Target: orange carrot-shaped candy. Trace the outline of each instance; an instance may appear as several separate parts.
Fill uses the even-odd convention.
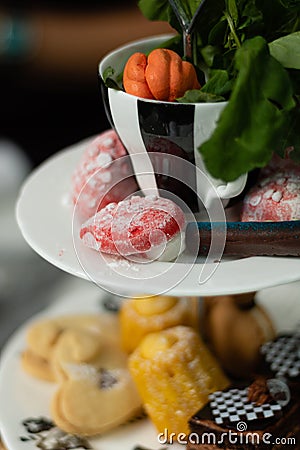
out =
[[[147,64],[147,58],[145,54],[138,52],[132,55],[128,60],[126,64],[124,69],[123,80],[123,85],[126,92],[130,94],[144,98],[152,99],[154,98],[148,87],[145,77],[145,71]]]
[[[155,49],[149,54],[147,67],[146,68],[146,80],[153,95],[157,100],[169,101],[173,101],[177,98],[183,96],[188,89],[199,89],[200,87],[195,70],[192,64],[182,60],[180,56],[174,51],[167,49]]]
[[[156,49],[149,53],[148,59],[143,53],[136,53],[131,56],[127,62],[124,70],[123,83],[126,92],[143,98],[150,98],[165,101],[175,101],[176,98],[183,96],[186,91],[190,89],[199,89],[200,87],[194,66],[190,63],[186,61],[182,61],[181,57],[174,51],[167,49]]]

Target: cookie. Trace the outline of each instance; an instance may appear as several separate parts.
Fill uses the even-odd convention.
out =
[[[27,347],[23,353],[21,359],[23,369],[31,375],[43,379],[54,381],[56,380],[56,374],[60,371],[56,371],[52,361],[54,350],[62,338],[69,343],[69,351],[73,362],[75,354],[75,362],[79,362],[80,358],[80,352],[88,352],[87,361],[94,357],[99,353],[101,346],[101,340],[103,336],[109,336],[116,341],[116,346],[119,341],[119,330],[118,319],[111,314],[98,314],[93,315],[85,314],[77,314],[75,315],[65,315],[52,318],[39,320],[32,324],[28,329],[26,337]],[[85,340],[89,340],[90,344],[85,346],[80,343],[80,331],[84,333]],[[64,334],[72,330],[70,337],[65,339]],[[73,339],[73,344],[70,343]]]
[[[77,378],[69,379],[62,383],[52,399],[51,406],[51,411],[53,419],[57,426],[67,432],[88,436],[96,435],[110,430],[140,414],[142,410],[142,403],[128,369],[122,368],[109,370],[103,369],[97,369],[93,366],[85,365],[82,369]]]
[[[52,367],[50,363],[47,359],[42,358],[31,351],[31,350],[27,349],[21,353],[21,366],[24,371],[30,375],[34,377],[45,381],[54,382],[55,380],[55,376],[53,372]]]
[[[83,329],[68,329],[62,334],[53,351],[51,362],[52,370],[56,381],[58,382],[67,377],[67,367],[71,364],[78,364],[92,361],[101,351],[103,347],[103,337],[98,332],[97,334]]]
[[[63,333],[56,346],[51,359],[53,373],[57,382],[61,382],[71,378],[75,378],[86,364],[92,365],[95,369],[100,368],[104,368],[109,369],[121,367],[126,367],[127,361],[127,357],[125,353],[121,351],[119,338],[116,334],[109,332],[97,334],[87,330],[75,329],[70,329]]]

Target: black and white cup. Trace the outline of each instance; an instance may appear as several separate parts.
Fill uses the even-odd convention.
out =
[[[147,53],[161,44],[168,39],[171,35],[161,35],[131,42],[112,51],[103,58],[99,65],[99,73],[102,94],[107,116],[111,125],[116,131],[132,159],[133,168],[139,185],[143,192],[157,194],[160,188],[173,192],[189,203],[190,207],[194,210],[200,205],[196,198],[203,198],[203,190],[207,189],[207,183],[203,183],[203,176],[207,177],[225,206],[229,200],[242,192],[246,184],[247,174],[241,176],[233,182],[226,182],[212,177],[206,169],[198,149],[211,135],[216,125],[217,121],[227,102],[207,103],[187,103],[167,102],[145,99],[134,96],[123,91],[105,87],[103,80],[103,74],[108,67],[112,67],[117,75],[122,73],[127,60],[135,52]],[[188,185],[196,194],[195,199],[188,190],[176,184],[176,171],[168,159],[168,153],[185,159],[199,169],[194,171],[193,179],[186,180]],[[167,166],[170,176],[169,180],[164,176],[159,176],[159,168],[156,164],[155,153],[165,153],[164,174]],[[161,156],[158,163],[161,164]],[[138,158],[133,157],[138,154]]]

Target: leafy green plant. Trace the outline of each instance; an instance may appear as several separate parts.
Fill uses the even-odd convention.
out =
[[[197,70],[202,87],[199,91],[188,91],[178,102],[206,102],[227,100],[228,104],[223,111],[216,128],[210,139],[199,148],[208,170],[214,177],[229,181],[236,179],[241,174],[266,165],[274,152],[283,155],[286,147],[295,147],[290,156],[300,162],[300,0],[206,0],[197,19],[192,36],[192,61]],[[165,45],[183,55],[181,27],[168,0],[139,0],[139,6],[144,15],[150,20],[158,20],[167,21],[177,32],[176,36]],[[188,20],[191,20],[199,5],[199,0],[186,0],[181,2],[182,10]]]

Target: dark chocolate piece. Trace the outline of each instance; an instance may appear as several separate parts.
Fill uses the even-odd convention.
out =
[[[263,377],[258,377],[248,388],[248,400],[258,405],[261,405],[269,402],[273,399],[269,390],[267,380]]]
[[[234,388],[227,390],[215,392],[209,396],[210,401],[201,412],[201,416],[214,420],[217,425],[225,426],[236,430],[236,425],[240,422],[246,422],[248,425],[248,429],[258,429],[263,428],[271,423],[278,420],[282,415],[282,409],[280,405],[273,400],[267,403],[260,405],[254,402],[249,401],[248,396],[248,386],[242,389]]]
[[[189,423],[190,431],[187,450],[214,450],[218,449],[235,450],[259,450],[300,449],[300,423],[299,419],[300,411],[299,391],[300,369],[300,333],[295,333],[287,335],[281,335],[261,347],[261,353],[264,361],[259,375],[255,377],[250,385],[213,393],[210,397],[210,402],[190,419]],[[230,434],[234,429],[234,435]]]
[[[229,256],[238,256],[242,257],[259,256],[300,256],[300,219],[295,221],[275,222],[227,222],[226,241],[223,254]],[[195,245],[198,245],[198,256],[207,256],[211,243],[211,234],[212,230],[216,238],[220,237],[220,242],[222,242],[224,227],[224,223],[197,222],[188,224],[186,230],[186,246],[189,251],[195,252]]]
[[[258,450],[299,449],[300,435],[300,425],[299,421],[300,403],[297,396],[291,399],[288,405],[283,408],[273,401],[259,405],[248,401],[247,386],[243,390],[239,387],[215,393],[210,396],[210,402],[193,416],[189,421],[190,432],[188,441],[187,450],[214,450],[218,449],[235,450]],[[277,404],[276,408],[271,407]]]

